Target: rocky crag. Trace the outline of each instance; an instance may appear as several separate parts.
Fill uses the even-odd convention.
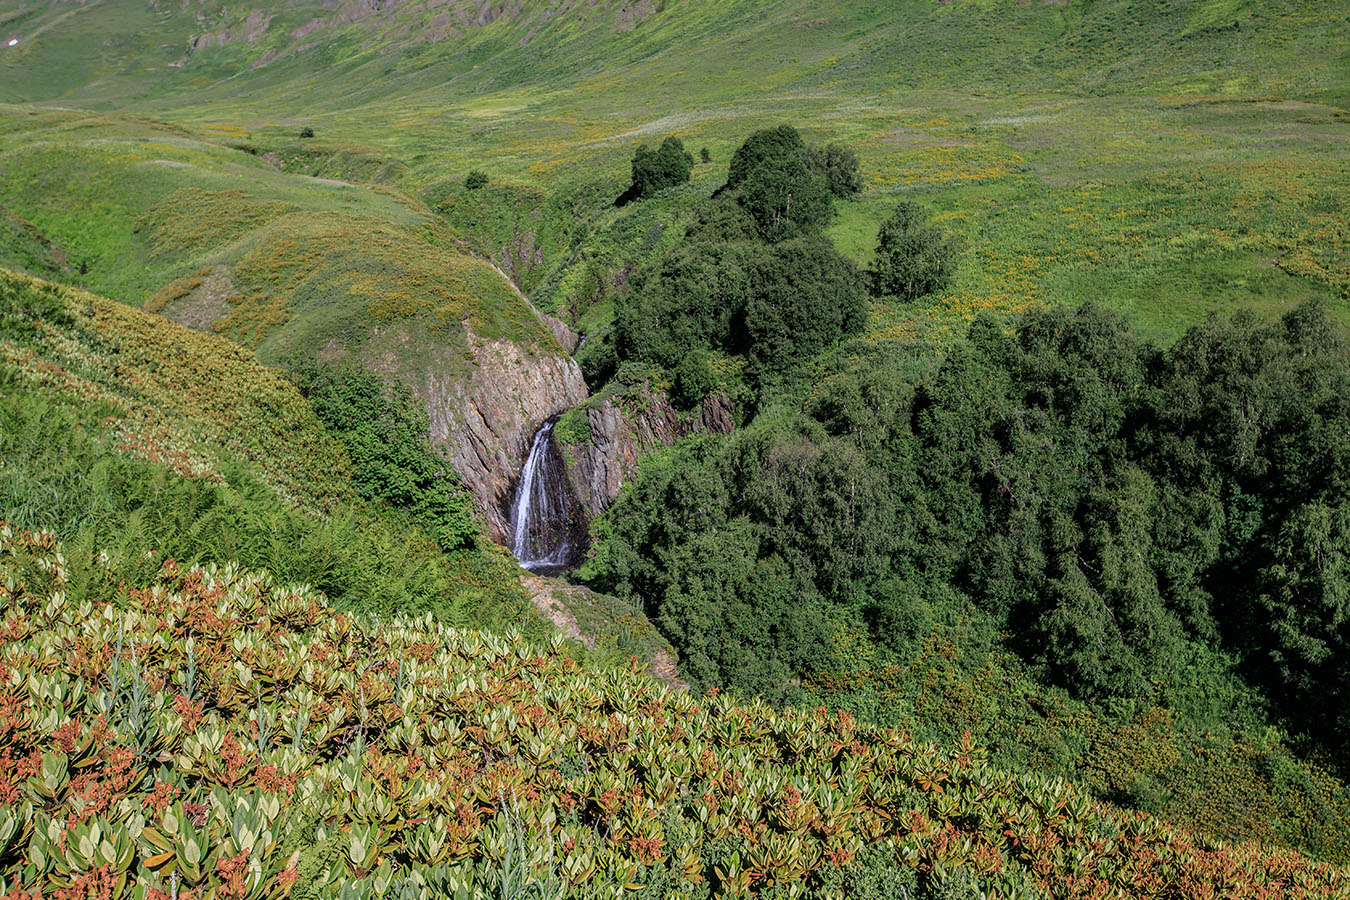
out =
[[[515,485],[535,433],[548,418],[584,403],[589,395],[578,364],[558,346],[551,352],[501,340],[479,341],[470,335],[473,370],[468,377],[446,375],[428,368],[412,389],[430,413],[432,442],[445,449],[449,461],[473,493],[495,541],[505,542],[509,533],[509,513]]]
[[[570,412],[555,430],[575,493],[591,519],[598,516],[614,501],[623,485],[633,478],[640,460],[657,448],[673,445],[679,438],[699,432],[728,433],[735,427],[736,411],[733,404],[723,396],[714,394],[706,398],[698,411],[680,415],[665,392],[645,385],[625,392],[598,397],[579,409]]]

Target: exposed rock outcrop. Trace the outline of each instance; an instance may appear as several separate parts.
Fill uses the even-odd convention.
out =
[[[469,376],[428,371],[412,389],[429,411],[432,442],[446,449],[449,460],[476,497],[495,540],[504,541],[509,529],[509,509],[516,479],[530,449],[534,433],[548,418],[585,402],[589,394],[577,363],[560,350],[549,352],[537,347],[522,347],[505,340],[479,340],[469,333],[473,370]]]
[[[680,437],[699,432],[728,433],[735,427],[735,411],[730,401],[719,395],[708,396],[696,415],[679,415],[664,392],[644,387],[625,394],[600,398],[568,415],[585,417],[575,428],[555,433],[560,443],[575,493],[591,519],[599,515],[614,501],[623,485],[634,477],[639,461],[653,450],[674,444]]]

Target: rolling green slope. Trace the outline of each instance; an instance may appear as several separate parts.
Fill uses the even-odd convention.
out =
[[[114,575],[83,585],[79,600],[99,601],[117,596],[119,579],[154,571],[168,557],[186,563],[235,559],[320,585],[339,602],[360,605],[369,612],[428,611],[485,627],[523,624],[543,632],[518,584],[513,561],[484,540],[475,548],[446,553],[397,511],[360,498],[350,457],[287,377],[258,363],[248,351],[220,337],[198,332],[101,297],[0,269],[0,518],[22,528],[41,524],[66,541],[73,558],[101,558]]]
[[[899,197],[917,198],[963,235],[971,252],[952,287],[916,308],[877,310],[875,332],[888,338],[958,332],[982,308],[1011,313],[1035,303],[1099,300],[1131,312],[1157,336],[1172,337],[1207,313],[1245,307],[1273,316],[1313,295],[1325,296],[1345,316],[1350,225],[1335,198],[1346,189],[1350,29],[1342,3],[1291,0],[1266,5],[1224,0],[1041,3],[914,0],[819,5],[696,0],[662,3],[439,4],[274,2],[249,6],[108,0],[77,7],[32,5],[12,11],[2,27],[20,43],[0,50],[0,99],[135,111],[189,125],[218,190],[269,184],[266,161],[239,159],[228,147],[247,146],[289,171],[395,184],[444,214],[479,252],[489,255],[542,307],[592,331],[607,321],[606,296],[622,289],[631,270],[677,239],[691,204],[720,184],[729,153],[752,129],[791,120],[813,140],[842,140],[855,147],[863,163],[865,194],[842,211],[832,231],[837,244],[860,261],[868,259],[877,225]],[[634,147],[673,133],[713,154],[688,190],[615,210]],[[56,228],[26,208],[38,191],[77,219],[75,182],[11,180],[0,199],[75,254],[111,251],[131,219],[112,217],[98,235]],[[277,194],[268,187],[266,200],[407,218],[386,196],[318,184]],[[50,143],[39,143],[8,165],[129,179],[84,147],[67,163]],[[469,168],[484,169],[493,180],[477,197],[461,187]],[[125,121],[120,132],[162,140],[163,126]],[[262,299],[237,318],[276,315]],[[167,273],[138,265],[136,277],[147,283]],[[295,139],[302,125],[317,129],[315,142]],[[31,141],[25,126],[9,124],[14,140]],[[72,126],[49,140],[66,142],[80,132]],[[121,297],[114,281],[91,284]]]
[[[1336,3],[1296,0],[1259,4],[1237,0],[1195,0],[1026,3],[1003,0],[848,2],[829,5],[741,0],[674,0],[670,2],[553,2],[486,7],[464,0],[429,3],[327,3],[299,0],[238,5],[212,1],[182,8],[133,0],[105,0],[80,6],[25,4],[0,21],[21,43],[7,50],[5,71],[22,75],[4,89],[7,100],[56,100],[123,106],[128,102],[191,104],[249,97],[341,110],[365,101],[398,96],[454,97],[513,89],[584,96],[630,112],[633,99],[708,105],[781,91],[825,90],[847,81],[856,93],[883,88],[933,87],[982,92],[1017,85],[1021,91],[1284,93],[1323,100],[1346,96],[1344,74],[1334,72],[1346,26]]]
[[[182,128],[144,120],[10,107],[0,113],[0,196],[8,206],[14,264],[75,281],[106,295],[230,337],[272,362],[310,358],[334,342],[360,353],[371,328],[415,320],[435,333],[439,344],[467,352],[466,326],[481,338],[554,346],[552,335],[496,271],[465,253],[455,233],[415,200],[391,189],[285,172],[280,162],[225,143],[209,142]],[[64,270],[41,252],[45,240],[63,249]]]

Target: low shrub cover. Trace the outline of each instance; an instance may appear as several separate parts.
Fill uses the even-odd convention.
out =
[[[707,698],[672,691],[639,674],[586,672],[559,648],[445,628],[429,618],[382,621],[332,612],[318,593],[229,566],[187,570],[166,559],[152,584],[127,585],[123,604],[76,605],[65,600],[66,564],[52,535],[0,526],[0,889],[9,897],[259,898],[326,895],[349,897],[839,897],[910,884],[935,895],[1006,897],[1350,897],[1345,872],[1290,851],[1202,842],[1152,819],[1091,801],[1072,784],[1000,772],[968,740],[940,748],[821,709],[780,712],[713,692]]]

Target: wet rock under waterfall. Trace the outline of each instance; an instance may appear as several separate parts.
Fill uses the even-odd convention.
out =
[[[510,516],[510,547],[522,567],[538,574],[554,575],[576,566],[582,560],[586,547],[586,528],[584,512],[573,492],[561,453],[552,437],[552,429],[557,419],[549,419],[536,433],[516,487]]]

